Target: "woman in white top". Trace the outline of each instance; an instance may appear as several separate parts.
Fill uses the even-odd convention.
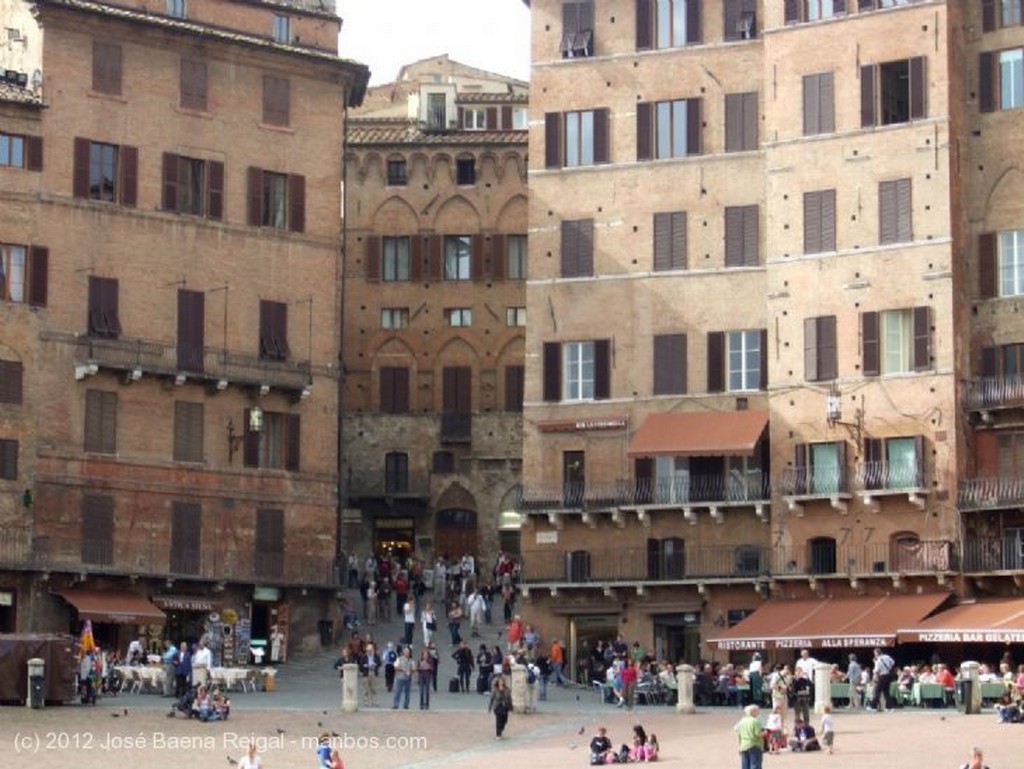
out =
[[[436,614],[432,605],[428,603],[421,613],[421,621],[424,640],[424,646],[429,645],[432,639],[433,635],[437,628],[436,621]]]

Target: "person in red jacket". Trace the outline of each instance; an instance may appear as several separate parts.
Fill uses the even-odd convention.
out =
[[[522,621],[520,615],[515,615],[507,628],[507,641],[509,650],[513,650],[517,649],[522,639],[523,629]]]

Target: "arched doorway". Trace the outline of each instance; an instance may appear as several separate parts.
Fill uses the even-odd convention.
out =
[[[477,513],[471,510],[454,508],[440,511],[436,514],[434,552],[446,558],[458,558],[466,554],[477,555]]]

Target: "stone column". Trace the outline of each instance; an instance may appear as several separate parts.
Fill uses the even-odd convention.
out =
[[[510,684],[513,712],[519,714],[527,713],[531,711],[531,707],[529,687],[527,680],[527,668],[523,665],[511,664],[511,680]]]
[[[819,661],[815,663],[813,672],[814,676],[814,690],[815,694],[814,709],[814,713],[819,714],[823,712],[825,704],[831,703],[831,677],[830,679],[831,665],[828,663]]]
[[[359,672],[358,665],[353,663],[347,663],[342,666],[343,671],[342,684],[342,711],[351,713],[358,711],[359,695]]]
[[[696,712],[694,701],[694,693],[695,671],[694,666],[687,664],[681,664],[676,667],[677,695],[676,712],[684,714],[692,714]]]
[[[964,704],[964,714],[980,714],[981,708],[981,694],[979,676],[979,664],[975,661],[965,661],[961,663],[960,674]]]

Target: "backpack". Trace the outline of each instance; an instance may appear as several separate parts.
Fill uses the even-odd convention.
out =
[[[529,685],[535,684],[537,680],[537,676],[533,665],[527,667],[528,672],[528,676],[527,681]]]

